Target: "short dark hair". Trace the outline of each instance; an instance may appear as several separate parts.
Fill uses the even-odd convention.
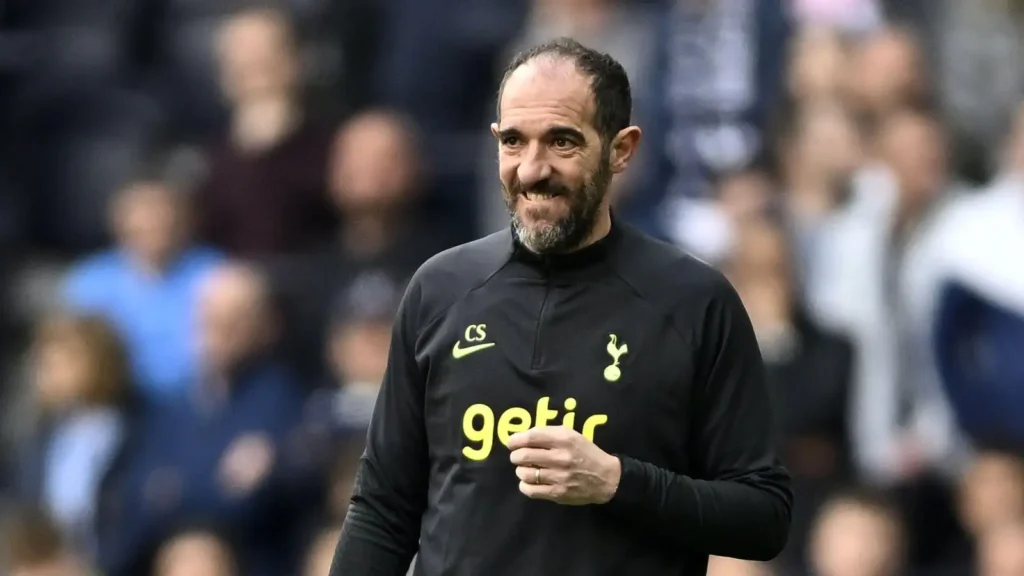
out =
[[[508,79],[518,68],[542,56],[548,56],[571,61],[581,73],[590,78],[590,84],[596,108],[593,124],[604,141],[609,141],[621,130],[630,125],[632,104],[631,91],[627,73],[621,64],[609,55],[587,47],[573,39],[563,37],[540,44],[516,54],[506,68],[500,86],[497,99],[497,115],[500,119],[501,98]]]

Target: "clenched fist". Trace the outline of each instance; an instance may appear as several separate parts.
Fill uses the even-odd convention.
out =
[[[621,464],[618,458],[605,452],[581,434],[569,428],[556,426],[531,429],[511,436],[508,443],[511,461],[515,466],[521,492],[530,498],[548,500],[567,505],[603,504],[611,500],[617,489],[621,472]]]

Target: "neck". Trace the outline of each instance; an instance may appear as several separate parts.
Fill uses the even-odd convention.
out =
[[[603,239],[610,233],[612,225],[610,210],[606,205],[599,213],[593,228],[588,236],[584,241],[577,249],[583,249]]]
[[[278,143],[294,129],[301,117],[298,107],[292,99],[285,97],[269,97],[240,104],[234,109],[231,128],[232,138],[236,146],[246,151],[258,151],[267,149]]]

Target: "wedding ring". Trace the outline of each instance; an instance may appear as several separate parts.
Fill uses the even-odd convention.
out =
[[[541,472],[539,468],[535,468],[535,484],[541,484],[540,477],[540,472]]]

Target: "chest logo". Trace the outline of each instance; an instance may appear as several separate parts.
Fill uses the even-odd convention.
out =
[[[454,359],[459,359],[479,351],[495,346],[496,342],[483,342],[487,339],[486,330],[486,324],[475,324],[467,327],[464,333],[464,339],[472,345],[461,347],[461,341],[457,341],[452,350],[452,355]]]
[[[610,334],[610,340],[607,346],[606,350],[613,360],[612,364],[607,366],[604,370],[603,374],[605,379],[610,382],[614,382],[619,380],[621,376],[621,370],[619,367],[620,357],[628,353],[628,346],[623,342],[621,346],[617,346],[618,340],[616,334]]]

